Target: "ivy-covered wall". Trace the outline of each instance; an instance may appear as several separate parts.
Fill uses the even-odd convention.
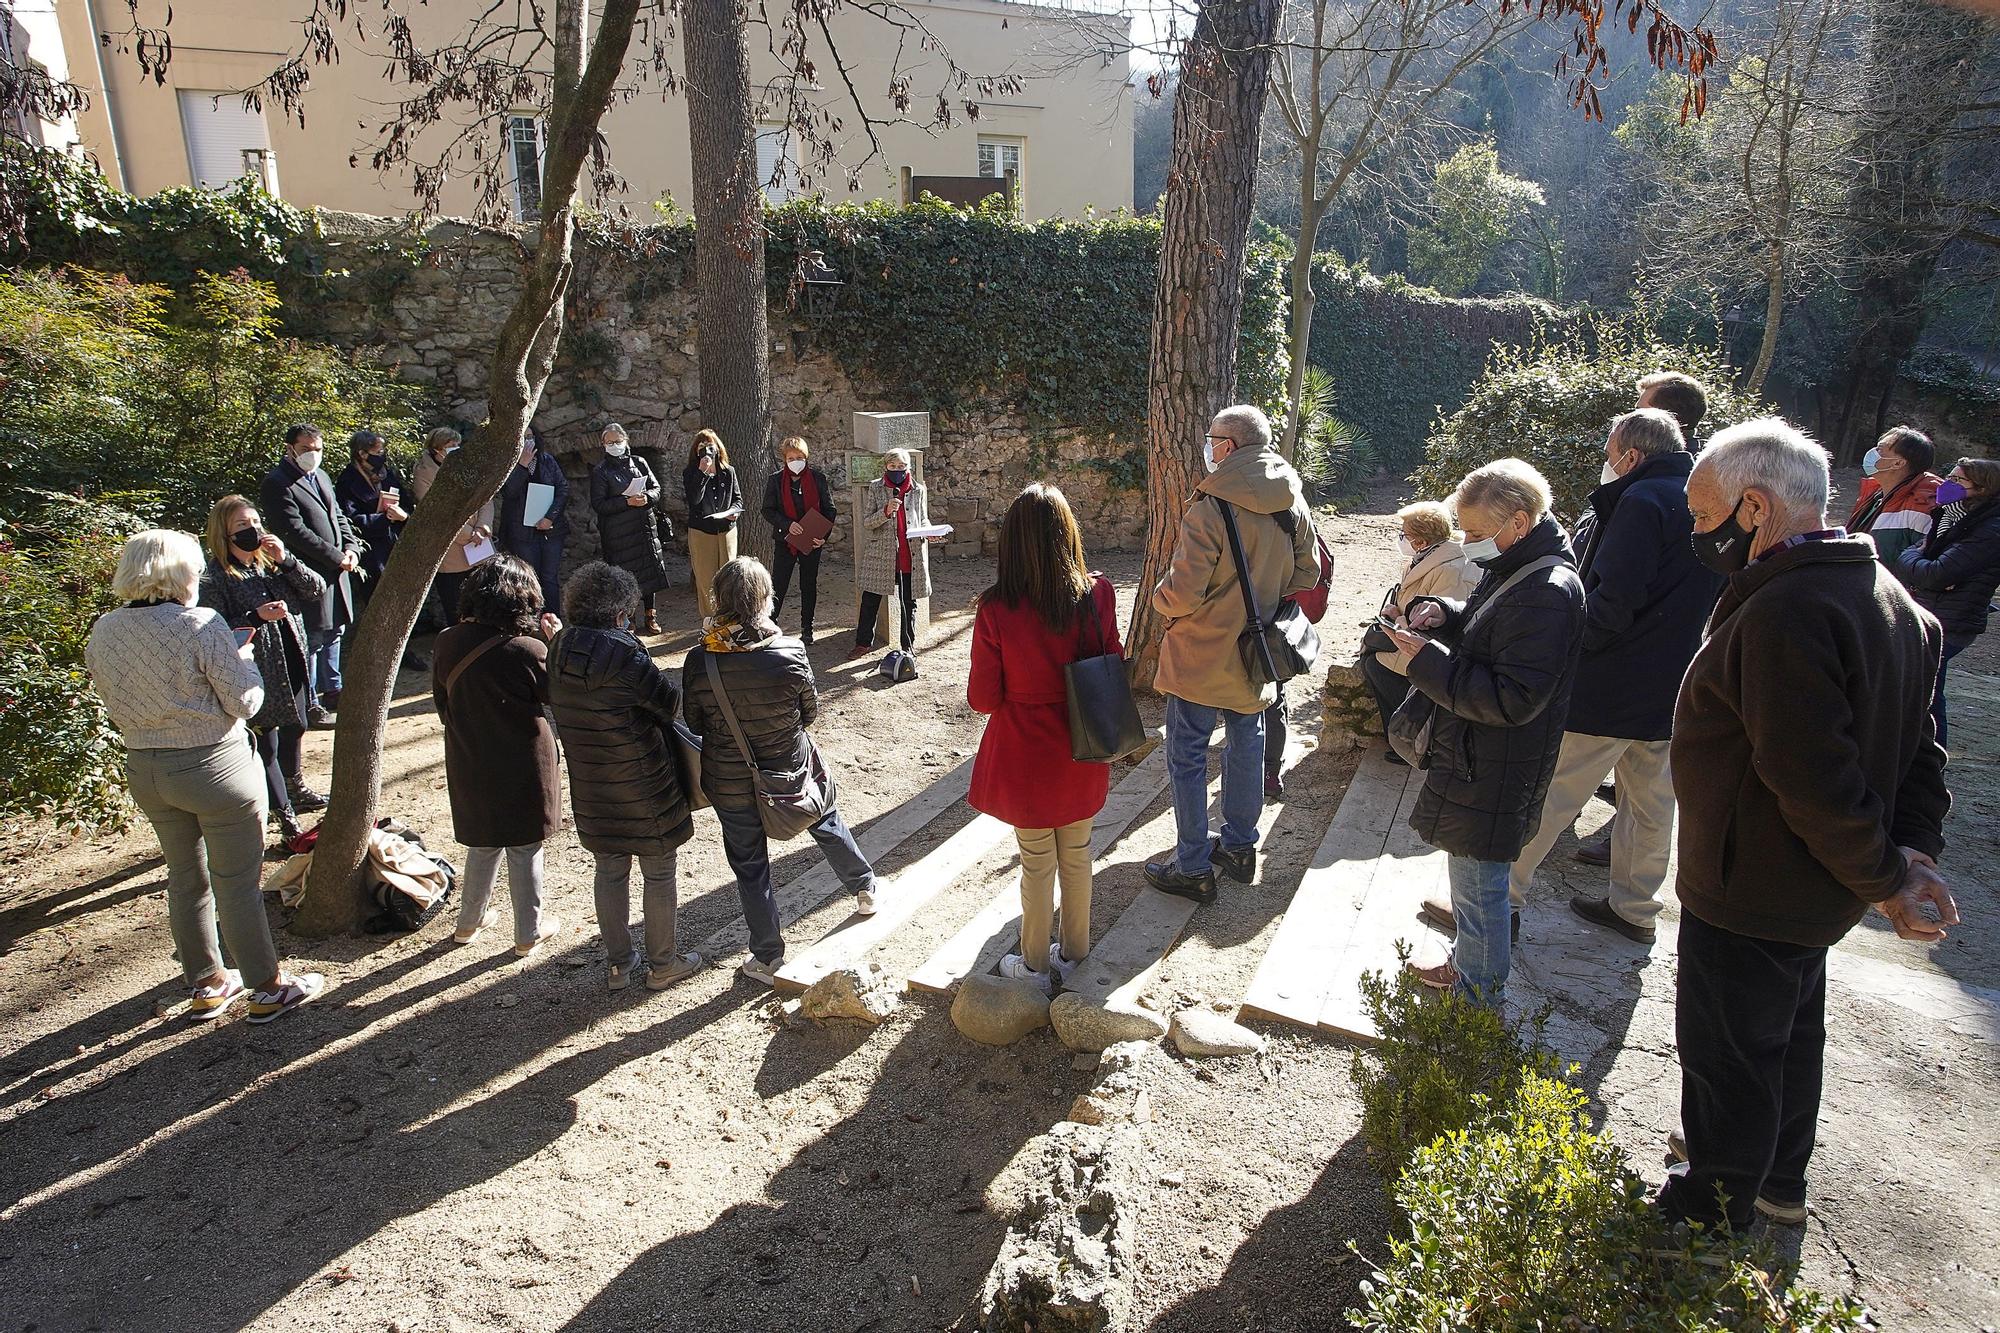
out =
[[[1494,344],[1528,345],[1540,325],[1553,332],[1577,325],[1580,317],[1537,298],[1522,296],[1486,299],[1450,298],[1394,275],[1379,277],[1348,266],[1336,254],[1315,257],[1313,283],[1316,301],[1308,360],[1334,376],[1338,416],[1367,432],[1384,462],[1399,473],[1418,462],[1434,423],[1455,413],[1464,404]]]

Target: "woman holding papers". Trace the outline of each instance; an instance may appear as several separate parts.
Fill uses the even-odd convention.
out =
[[[644,619],[634,626],[635,631],[655,635],[661,633],[652,597],[667,586],[668,575],[659,536],[657,512],[661,496],[660,482],[645,459],[632,452],[626,428],[613,422],[604,427],[601,436],[605,457],[591,471],[591,504],[598,517],[604,560],[630,573],[638,584]]]
[[[780,613],[796,567],[800,584],[802,620],[801,642],[809,646],[813,643],[813,626],[821,551],[838,516],[832,489],[823,471],[809,464],[809,448],[805,440],[794,435],[781,442],[781,467],[767,479],[761,512],[774,531],[775,617]]]
[[[871,651],[884,597],[894,595],[900,604],[900,650],[892,647],[881,664],[881,673],[893,682],[917,678],[914,653],[916,601],[930,594],[925,535],[942,532],[929,525],[925,487],[913,479],[908,452],[900,449],[887,452],[881,478],[868,484],[862,518],[862,548],[856,559],[856,577],[862,593],[853,657]]]
[[[534,572],[549,614],[560,614],[560,564],[568,526],[566,512],[568,484],[560,462],[543,447],[533,427],[527,430],[517,465],[510,473],[499,494],[501,548],[525,561]]]
[[[683,479],[688,516],[688,550],[700,616],[705,620],[714,614],[713,579],[721,567],[735,558],[737,551],[736,523],[743,510],[742,490],[723,443],[714,430],[702,429],[693,439]]]
[[[447,627],[458,622],[459,591],[471,567],[496,552],[493,538],[494,504],[490,498],[459,531],[442,560],[435,580]],[[424,448],[413,467],[410,483],[413,502],[421,503],[448,457],[461,447],[461,433],[450,427],[438,427],[430,432]]]

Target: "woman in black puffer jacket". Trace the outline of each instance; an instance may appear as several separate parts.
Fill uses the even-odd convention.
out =
[[[1543,802],[1559,753],[1585,623],[1584,596],[1562,529],[1549,513],[1551,494],[1542,474],[1518,459],[1504,459],[1469,474],[1457,489],[1456,506],[1466,554],[1486,572],[1466,603],[1420,596],[1403,608],[1410,627],[1393,635],[1408,663],[1410,684],[1436,707],[1424,787],[1409,824],[1423,839],[1450,854],[1450,882],[1457,934],[1451,963],[1415,970],[1425,983],[1498,1008],[1510,965],[1509,867],[1538,829]]]
[[[1944,632],[1944,649],[1932,709],[1939,745],[1947,743],[1944,679],[1947,663],[1987,629],[1992,600],[2000,581],[2000,460],[1961,458],[1937,493],[1942,505],[1932,511],[1932,529],[1925,542],[1908,547],[1898,555],[1895,572],[1921,606],[1938,617]]]
[[[630,630],[642,604],[639,585],[627,571],[594,560],[579,569],[566,586],[563,601],[574,619],[549,645],[546,692],[569,768],[572,807],[580,843],[595,856],[595,910],[609,960],[608,987],[624,990],[639,959],[631,937],[629,887],[632,860],[638,859],[642,876],[647,987],[660,990],[698,970],[700,954],[676,950],[676,849],[692,836],[692,818],[670,735],[678,701],[676,691]]]
[[[715,612],[701,644],[688,654],[682,672],[684,717],[703,742],[702,784],[722,827],[725,854],[736,876],[752,950],[741,969],[747,977],[771,986],[785,951],[771,880],[767,840],[758,811],[752,776],[708,673],[711,662],[752,755],[764,768],[795,769],[805,756],[806,730],[818,716],[818,698],[812,670],[801,641],[781,634],[772,620],[773,586],[768,570],[754,558],[743,557],[725,563],[714,578]],[[855,900],[857,912],[866,916],[876,911],[874,873],[836,808],[808,830]]]
[[[660,481],[646,460],[632,452],[628,434],[622,424],[606,424],[600,438],[606,455],[592,470],[590,481],[591,504],[598,520],[604,559],[634,577],[640,597],[642,615],[634,623],[634,631],[656,636],[661,632],[653,602],[654,595],[668,587],[668,575],[659,530]]]

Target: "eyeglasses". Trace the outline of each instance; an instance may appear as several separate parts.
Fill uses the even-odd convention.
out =
[[[1209,434],[1204,437],[1205,441],[1212,442],[1218,441],[1227,442],[1234,444],[1239,442],[1233,436]]]

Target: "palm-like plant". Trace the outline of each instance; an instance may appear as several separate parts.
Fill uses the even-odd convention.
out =
[[[1295,465],[1309,490],[1322,493],[1339,493],[1354,490],[1379,464],[1378,454],[1366,432],[1335,414],[1336,402],[1335,382],[1331,374],[1318,366],[1308,366],[1304,373],[1299,409],[1300,419]]]

